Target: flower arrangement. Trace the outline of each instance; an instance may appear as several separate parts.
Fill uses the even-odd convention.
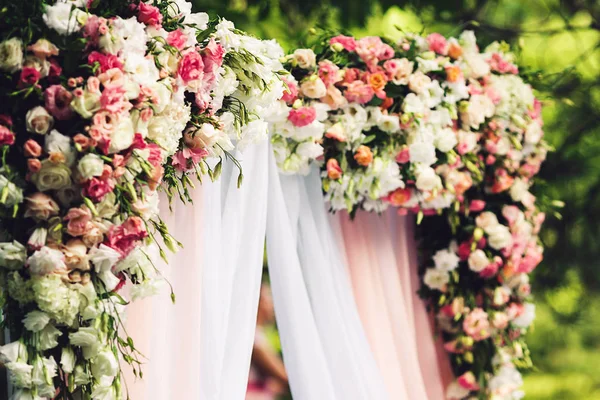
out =
[[[184,0],[126,1],[66,0],[52,1],[35,0],[7,5],[0,32],[0,145],[2,153],[0,175],[0,304],[3,309],[2,326],[8,329],[12,342],[0,348],[0,362],[7,367],[14,390],[13,399],[66,398],[119,399],[123,396],[119,358],[131,365],[136,375],[142,377],[139,355],[132,340],[122,328],[121,315],[128,303],[119,290],[128,283],[132,300],[156,293],[163,281],[152,260],[179,246],[158,215],[158,189],[163,188],[171,198],[177,193],[183,200],[189,199],[190,173],[218,178],[223,158],[233,158],[230,151],[266,137],[268,106],[283,94],[279,58],[283,53],[276,43],[250,38],[226,20],[210,20],[205,13],[192,13],[190,3]]]
[[[525,83],[506,44],[494,43],[481,52],[472,31],[465,31],[457,38],[446,38],[436,33],[425,36],[406,34],[399,42],[389,42],[377,37],[321,36],[307,49],[299,49],[285,58],[284,64],[291,74],[287,80],[288,90],[270,121],[274,151],[281,173],[307,173],[311,162],[321,165],[323,189],[332,211],[346,210],[352,215],[358,209],[380,212],[390,206],[397,207],[400,214],[415,212],[420,226],[417,233],[421,244],[423,283],[421,295],[434,311],[445,347],[449,354],[458,380],[447,390],[450,399],[478,397],[501,399],[520,398],[521,377],[517,369],[532,366],[523,335],[533,320],[534,306],[530,301],[529,273],[543,260],[543,249],[537,236],[545,216],[536,205],[536,199],[529,190],[549,148],[542,138],[541,103],[535,98],[531,86]]]

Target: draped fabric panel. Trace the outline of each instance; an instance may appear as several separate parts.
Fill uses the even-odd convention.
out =
[[[372,349],[378,364],[383,372],[386,384],[393,398],[428,399],[432,400],[443,399],[446,385],[452,378],[448,359],[434,336],[431,322],[424,304],[416,293],[419,287],[418,265],[413,228],[414,223],[411,217],[398,216],[395,210],[390,210],[382,216],[359,211],[352,222],[346,213],[331,218],[340,225],[340,240],[345,248],[348,265],[358,309]]]
[[[238,171],[230,162],[224,163],[222,176],[215,182],[206,181],[191,192],[194,205],[184,205],[174,200],[172,213],[166,199],[161,199],[161,215],[176,238],[183,243],[184,248],[170,257],[168,265],[159,261],[159,268],[172,285],[177,298],[176,305],[171,304],[167,285],[161,295],[134,303],[128,308],[127,329],[142,353],[147,357],[143,380],[136,380],[124,365],[131,398],[137,400],[189,399],[214,400],[240,400],[244,398],[249,370],[261,278],[266,224],[268,142],[249,147],[244,154],[237,155],[244,166],[244,185],[237,189]]]
[[[269,173],[269,211],[267,221],[267,246],[271,285],[286,367],[288,372],[292,394],[295,400],[334,399],[367,400],[389,398],[379,371],[373,358],[358,316],[343,256],[339,251],[323,200],[318,169],[314,168],[308,177],[279,175],[273,158],[271,154]]]

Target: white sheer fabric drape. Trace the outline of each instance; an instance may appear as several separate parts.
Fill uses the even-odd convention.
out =
[[[243,162],[245,179],[241,188],[237,188],[238,172],[230,161],[224,163],[222,176],[215,182],[206,181],[191,192],[194,205],[184,205],[175,201],[172,212],[168,211],[167,199],[161,199],[161,214],[173,235],[184,244],[184,248],[171,257],[168,265],[161,262],[158,266],[173,286],[177,299],[176,305],[171,304],[167,287],[162,295],[132,304],[128,309],[127,330],[142,353],[146,356],[143,380],[137,380],[130,374],[126,376],[132,400],[188,399],[193,400],[242,400],[246,390],[255,326],[264,251],[264,239],[266,226],[268,142],[264,142],[248,148],[239,158]]]
[[[279,175],[272,153],[269,168],[269,210],[267,222],[267,247],[272,290],[286,367],[289,377],[292,394],[295,400],[384,400],[389,398],[365,336],[356,308],[346,268],[330,226],[321,190],[319,172],[316,167],[308,177]]]
[[[240,189],[237,185],[238,173],[229,162],[223,172],[221,190],[214,192],[204,205],[211,213],[206,217],[205,262],[203,287],[201,350],[201,368],[202,400],[240,400],[244,398],[248,378],[262,273],[267,211],[268,165],[268,141],[248,147],[241,158],[245,179]]]

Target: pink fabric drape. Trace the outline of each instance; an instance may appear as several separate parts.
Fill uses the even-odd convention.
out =
[[[167,225],[172,235],[183,244],[184,248],[175,254],[171,254],[166,250],[170,260],[168,266],[160,259],[156,264],[163,275],[171,284],[176,295],[176,304],[171,303],[169,284],[165,284],[159,295],[132,303],[127,307],[126,331],[134,340],[135,345],[145,357],[142,361],[143,380],[135,379],[128,364],[122,363],[130,398],[136,400],[181,399],[200,399],[200,339],[203,237],[203,188],[199,184],[192,194],[194,202],[193,206],[187,206],[178,201],[173,201],[173,211],[169,211],[167,198],[161,195],[160,204],[160,215]]]
[[[419,287],[418,267],[413,228],[413,218],[398,216],[394,210],[390,210],[383,217],[372,213],[358,212],[354,220],[350,220],[347,213],[341,213],[337,217],[340,227],[340,240],[344,242],[340,247],[346,250],[347,263],[359,312],[372,349],[385,380],[392,399],[418,399],[441,400],[445,398],[445,386],[453,380],[448,360],[443,349],[434,337],[431,321],[424,304],[416,292]]]

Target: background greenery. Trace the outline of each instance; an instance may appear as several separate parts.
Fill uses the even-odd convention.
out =
[[[521,64],[541,72],[535,85],[545,105],[546,138],[557,149],[549,158],[541,174],[546,183],[538,186],[537,191],[564,200],[568,206],[562,211],[563,218],[549,217],[543,237],[547,250],[544,263],[534,272],[534,287],[538,308],[538,317],[530,337],[531,349],[538,369],[526,377],[527,399],[574,399],[579,400],[600,399],[600,261],[598,246],[600,235],[600,2],[596,0],[431,0],[197,0],[197,8],[232,19],[240,27],[261,37],[278,39],[286,49],[298,47],[309,28],[316,26],[343,29],[360,36],[369,34],[394,37],[399,35],[396,26],[406,30],[455,34],[466,28],[475,30],[482,41],[504,40],[519,48]]]

